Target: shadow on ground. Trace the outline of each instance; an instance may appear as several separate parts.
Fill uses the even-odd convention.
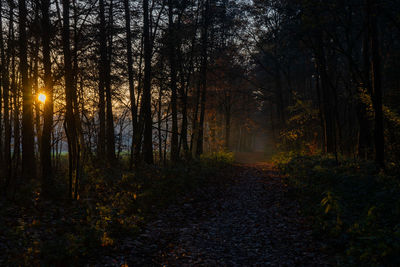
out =
[[[264,163],[269,161],[270,160],[270,156],[266,155],[266,153],[262,152],[234,152],[235,154],[235,161],[236,163],[245,164],[249,164]]]

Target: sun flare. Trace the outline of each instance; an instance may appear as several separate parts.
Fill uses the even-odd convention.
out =
[[[38,100],[43,103],[45,103],[46,99],[46,95],[42,93],[41,92],[38,96]]]

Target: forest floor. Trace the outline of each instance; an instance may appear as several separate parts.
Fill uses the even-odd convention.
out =
[[[136,238],[126,237],[120,244],[118,251],[112,251],[97,260],[96,265],[101,266],[259,266],[332,266],[332,257],[326,253],[326,245],[312,234],[311,224],[307,218],[301,216],[299,203],[288,195],[288,187],[278,172],[270,164],[256,161],[263,160],[261,155],[241,154],[236,160],[241,162],[235,165],[214,183],[198,190],[189,196],[161,211],[146,225],[141,233]]]

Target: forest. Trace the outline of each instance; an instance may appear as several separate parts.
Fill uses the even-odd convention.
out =
[[[0,0],[0,266],[400,266],[400,0]]]

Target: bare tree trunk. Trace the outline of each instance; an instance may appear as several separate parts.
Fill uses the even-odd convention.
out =
[[[42,191],[44,195],[49,193],[53,180],[53,172],[51,156],[51,139],[53,123],[53,80],[51,68],[50,49],[50,40],[51,38],[49,29],[51,28],[49,12],[50,6],[50,0],[41,0],[42,18],[42,35],[44,78],[46,98],[44,105],[44,120],[42,136],[41,153],[42,177]]]
[[[196,156],[197,146],[197,123],[199,107],[200,95],[200,80],[197,76],[196,85],[196,94],[194,108],[195,109],[194,114],[192,121],[192,130],[190,140],[190,148],[189,146],[190,153],[188,153],[191,157],[195,157]],[[196,21],[194,33],[192,39],[192,47],[191,62],[191,66],[193,70],[193,72],[194,73],[194,63],[196,38],[197,36],[197,31],[199,23],[199,15],[201,8],[201,1],[197,1],[197,8]],[[189,87],[189,86],[189,84],[186,93],[186,97],[187,95]],[[197,60],[197,56],[196,59],[196,64],[198,64]],[[188,79],[188,84],[190,80],[191,79]],[[201,12],[201,15],[203,15],[203,12]],[[195,76],[193,73],[193,75],[195,78]]]
[[[107,59],[106,36],[105,28],[104,1],[102,0],[99,3],[99,19],[100,17],[99,24],[100,29],[99,36],[99,48],[100,52],[99,71],[99,130],[98,135],[97,156],[103,160],[106,152],[106,115],[105,108],[106,110],[105,93],[105,80],[106,66],[104,61]]]
[[[9,44],[7,56],[7,60],[6,58],[4,49],[3,31],[1,31],[0,34],[1,63],[1,79],[3,90],[3,96],[4,116],[4,132],[5,132],[3,161],[4,163],[4,174],[6,178],[6,187],[11,176],[11,134],[10,111],[10,101],[9,96],[10,98],[9,90],[10,92],[9,75],[9,70],[10,46],[10,40]],[[0,29],[3,29],[2,18],[2,7],[0,2]],[[11,21],[13,19],[13,15],[11,11],[14,8],[10,8],[10,17]],[[10,27],[13,25],[10,21]],[[3,153],[1,149],[0,153]]]
[[[377,10],[379,9],[378,0],[367,0],[367,13],[370,21],[369,26],[370,35],[371,61],[371,70],[372,90],[373,88],[372,96],[372,100],[375,112],[375,125],[374,129],[375,149],[375,160],[381,169],[385,167],[384,146],[384,127],[383,122],[382,99],[382,82],[381,63],[380,46],[378,36],[379,36],[378,27],[377,16],[378,18]]]
[[[315,84],[317,95],[318,106],[320,123],[321,131],[321,146],[323,153],[326,153],[326,122],[324,116],[324,109],[322,101],[321,93],[320,84],[318,65],[319,64],[315,63],[315,68],[316,72],[315,79]]]
[[[160,166],[162,163],[162,133],[161,129],[162,117],[162,89],[161,87],[159,88],[158,103],[157,121],[158,131],[159,155],[159,160]]]
[[[20,57],[20,68],[22,81],[23,93],[23,105],[22,128],[22,175],[25,180],[31,179],[36,177],[36,168],[34,150],[34,140],[33,117],[32,101],[33,101],[32,91],[29,82],[28,74],[27,51],[27,37],[26,33],[27,19],[27,12],[25,0],[18,0],[19,6],[19,35]]]
[[[105,96],[106,86],[107,60],[107,45],[105,23],[105,13],[104,0],[99,0],[99,44],[100,50],[99,73],[99,120],[100,126],[98,138],[98,157],[104,159],[106,152],[106,103]]]
[[[69,0],[63,0],[63,19],[62,38],[64,58],[65,85],[66,103],[66,110],[65,121],[64,125],[68,141],[69,174],[69,197],[72,198],[73,196],[73,178],[78,179],[77,175],[78,155],[79,152],[78,145],[76,123],[73,104],[74,102],[74,98],[76,97],[74,85],[74,80],[72,66],[72,61],[70,45],[70,5]]]
[[[191,82],[192,73],[194,72],[193,68],[194,58],[194,51],[196,36],[194,33],[192,40],[190,58],[189,68],[188,70],[187,77],[185,77],[185,73],[183,67],[182,60],[183,62],[182,56],[182,52],[180,48],[178,51],[178,61],[182,63],[180,63],[180,78],[181,82],[180,89],[181,107],[182,119],[180,141],[179,147],[182,146],[184,154],[185,159],[191,158],[190,157],[188,142],[188,100],[188,93]],[[196,27],[197,30],[197,23]],[[197,18],[196,21],[197,22]]]
[[[181,99],[182,118],[181,133],[181,138],[180,143],[182,146],[183,151],[184,153],[184,157],[188,159],[189,153],[188,141],[187,138],[188,128],[187,109],[187,90],[183,89],[183,93]]]
[[[41,146],[41,119],[40,115],[41,109],[41,104],[38,99],[37,97],[40,93],[39,86],[39,55],[40,43],[39,36],[35,36],[34,46],[33,51],[33,57],[31,60],[31,66],[32,66],[30,78],[31,82],[32,82],[33,88],[34,98],[33,96],[34,114],[35,118],[34,119],[34,123],[36,130],[36,134],[37,150],[40,154]],[[39,18],[39,11],[37,10],[35,15]]]
[[[140,104],[140,113],[138,110],[138,117],[137,130],[135,134],[134,132],[134,140],[131,142],[135,142],[134,159],[135,166],[139,166],[138,165],[141,161],[142,139],[144,124],[143,105],[143,101],[141,101],[143,98],[142,94],[143,78],[143,72],[142,68],[143,62],[144,38],[142,33],[139,60],[139,72],[137,76],[138,84],[137,89],[137,93],[136,106],[138,109]]]
[[[20,154],[21,154],[20,150],[21,144],[20,139],[20,122],[19,118],[20,110],[20,98],[19,91],[16,78],[16,61],[15,63],[16,55],[16,50],[14,46],[10,46],[11,52],[11,91],[13,96],[11,101],[13,102],[11,106],[12,112],[14,144],[12,159],[13,164],[12,169],[12,174],[6,182],[6,186],[7,188],[11,181],[11,177],[15,180],[17,179],[20,161]],[[10,15],[10,42],[15,43],[14,23],[12,15]],[[10,10],[10,14],[14,13],[14,2],[10,1],[11,6]]]
[[[130,159],[129,164],[129,168],[132,169],[133,165],[133,157],[135,149],[135,136],[137,133],[137,109],[135,96],[134,81],[133,63],[132,48],[131,20],[129,4],[129,0],[124,0],[126,31],[127,58],[129,83],[130,103],[131,101],[130,108],[132,120],[132,143]]]
[[[144,161],[148,164],[153,164],[152,129],[151,99],[151,64],[152,52],[150,40],[149,17],[148,0],[143,0],[143,13],[144,11],[143,20],[144,50],[144,59],[145,63],[144,78],[144,84],[142,101],[143,103],[143,110],[142,110],[144,117],[144,138],[143,149]]]
[[[170,72],[171,80],[170,84],[171,90],[171,100],[172,122],[171,147],[171,161],[175,162],[179,160],[179,154],[178,131],[177,104],[177,75],[176,60],[175,56],[177,43],[175,41],[176,38],[175,33],[173,17],[173,5],[172,0],[168,0],[168,20],[169,22],[168,27],[168,31],[169,37],[168,35],[169,54]]]
[[[83,165],[87,150],[86,147],[83,132],[79,107],[78,94],[80,97],[83,89],[81,82],[78,90],[79,71],[78,62],[78,58],[79,42],[80,38],[78,29],[79,13],[79,9],[77,5],[77,0],[73,0],[72,3],[74,15],[73,16],[74,25],[73,26],[73,48],[71,62],[72,60],[73,93],[73,109],[76,128],[76,143],[77,147],[76,164],[76,175],[74,193],[74,198],[77,199],[78,195],[81,174],[83,171]],[[83,99],[80,99],[83,106]],[[84,112],[84,108],[82,106],[82,112]]]
[[[164,146],[163,159],[163,163],[165,167],[167,163],[167,144],[169,128],[168,119],[166,119],[165,122],[165,128],[166,132],[164,140]],[[166,117],[170,116],[169,115],[168,112],[169,114],[169,108],[167,111]]]
[[[195,109],[194,114],[192,122],[192,133],[190,143],[190,147],[191,153],[193,157],[196,157],[197,149],[198,141],[197,143],[198,137],[198,119],[199,107],[201,95],[201,82],[199,77],[196,84],[196,88],[195,105],[194,103]]]
[[[332,103],[335,97],[330,87],[328,79],[329,79],[327,72],[325,52],[322,43],[322,37],[319,35],[317,39],[317,51],[316,56],[318,72],[320,76],[320,83],[322,95],[322,111],[323,109],[325,124],[324,122],[325,130],[325,151],[328,153],[336,153],[336,133],[334,107]]]
[[[1,55],[0,70],[0,119],[0,184],[2,181],[4,175],[5,177],[6,172],[7,172],[5,163],[3,159],[4,155],[3,146],[3,129],[2,114],[3,116],[2,107],[4,99],[4,88],[3,81],[6,77],[2,74],[4,74],[3,70],[5,67],[5,57],[3,41],[2,14],[2,4],[0,1],[0,51]],[[2,91],[3,88],[3,93]]]
[[[205,0],[205,6],[203,16],[202,42],[201,63],[201,94],[200,111],[199,128],[198,133],[197,144],[196,155],[199,156],[203,153],[203,145],[204,129],[205,107],[206,100],[207,82],[207,72],[208,58],[207,60],[208,39],[209,9],[209,0]]]
[[[109,16],[109,43],[107,48],[107,42],[106,45],[107,49],[106,50],[105,66],[106,66],[105,80],[106,84],[105,83],[106,95],[106,119],[107,117],[106,124],[106,143],[107,157],[110,162],[114,162],[116,157],[115,154],[115,139],[114,126],[112,106],[111,83],[111,67],[112,51],[113,19],[113,0],[110,1]],[[100,0],[101,3],[104,0]]]
[[[225,109],[225,148],[228,152],[230,148],[230,141],[231,123],[231,113],[230,98],[229,96],[226,105],[227,105]]]

